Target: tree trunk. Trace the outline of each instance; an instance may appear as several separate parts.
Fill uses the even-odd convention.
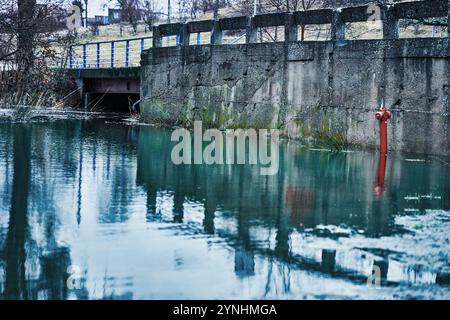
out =
[[[27,281],[25,269],[26,257],[26,248],[28,229],[28,216],[27,212],[28,204],[28,197],[31,174],[31,148],[30,144],[31,138],[31,132],[24,126],[19,125],[13,129],[14,140],[13,145],[14,152],[13,159],[14,167],[12,193],[9,223],[5,246],[6,254],[5,263],[6,261],[5,283],[4,296],[8,299],[16,300],[29,298],[26,282]]]
[[[35,28],[33,27],[34,21],[34,12],[36,4],[36,0],[18,0],[18,26],[17,49],[17,70],[19,90],[24,88],[24,82],[29,75],[29,73],[34,61],[34,57],[33,46],[35,34]]]

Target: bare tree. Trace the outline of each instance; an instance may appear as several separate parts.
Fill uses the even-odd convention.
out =
[[[102,25],[101,23],[97,21],[94,21],[89,24],[89,29],[91,33],[94,36],[98,36],[99,34],[99,30],[100,32],[99,28],[101,24]]]
[[[18,0],[17,5],[18,9],[17,40],[17,47],[16,60],[18,72],[18,75],[27,76],[34,60],[33,44],[35,40],[36,34],[33,29],[34,19],[34,13],[36,9],[36,0]]]
[[[177,0],[178,14],[178,15],[180,21],[185,22],[191,15],[193,5],[193,1],[187,0]],[[195,13],[194,16],[196,16]]]
[[[149,31],[152,28],[155,22],[158,18],[159,16],[163,15],[162,10],[162,9],[156,6],[155,0],[144,0],[142,4],[142,17]]]
[[[216,19],[218,18],[219,10],[222,8],[231,7],[232,3],[230,0],[198,0],[196,3],[197,7],[195,9],[196,11],[200,11],[204,13],[208,11],[213,11],[214,17]]]
[[[4,68],[0,81],[0,97],[12,92],[17,97],[30,96],[30,92],[42,89],[48,84],[54,81],[49,64],[65,61],[64,57],[66,50],[62,46],[67,36],[57,33],[65,27],[67,15],[66,6],[67,2],[63,0],[0,0],[0,65]]]
[[[136,33],[139,20],[141,20],[142,16],[142,8],[141,1],[139,0],[117,0],[117,3],[122,12],[122,19],[123,19],[129,23],[133,29],[134,33]]]

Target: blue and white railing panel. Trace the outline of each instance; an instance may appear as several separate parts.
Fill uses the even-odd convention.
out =
[[[140,66],[140,57],[142,52],[146,49],[152,47],[152,36],[147,37],[117,40],[93,42],[71,46],[69,49],[68,58],[68,67],[72,69],[99,68],[110,68],[133,67]]]

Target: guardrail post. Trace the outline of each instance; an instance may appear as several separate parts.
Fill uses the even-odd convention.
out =
[[[333,11],[333,15],[331,29],[331,37],[332,41],[345,40],[345,24],[342,18],[342,14],[340,10],[339,9]]]
[[[382,6],[382,12],[383,38],[386,39],[398,39],[399,37],[399,23],[394,10],[394,6],[386,7],[388,6]]]
[[[218,20],[214,20],[212,23],[211,39],[210,43],[214,45],[218,45],[222,44],[223,38],[223,32],[220,28],[220,25]]]
[[[99,68],[100,68],[100,43],[97,43],[96,60],[96,67]]]
[[[144,51],[145,47],[145,40],[146,39],[142,38],[140,39],[141,43],[140,49],[141,53]]]
[[[73,64],[73,48],[71,45],[69,48],[69,68],[71,68],[72,70]]]
[[[292,13],[288,13],[287,15],[285,27],[285,41],[289,42],[293,42],[298,41],[298,27],[295,23],[294,17]]]
[[[197,34],[197,45],[200,46],[201,44],[201,34],[199,31]]]
[[[83,44],[83,68],[86,68],[87,66],[87,45],[85,44]]]
[[[126,48],[125,63],[125,67],[128,67],[129,65],[129,50],[130,40],[126,40]]]
[[[257,28],[254,26],[253,19],[250,17],[247,18],[246,38],[246,43],[256,43],[257,41]]]
[[[152,28],[153,32],[153,47],[161,47],[162,45],[162,37],[158,26],[156,26]]]
[[[114,68],[115,51],[115,43],[113,40],[111,43],[111,59],[110,64],[111,62],[111,68]]]

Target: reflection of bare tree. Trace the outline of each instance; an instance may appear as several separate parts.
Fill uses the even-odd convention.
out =
[[[56,228],[58,223],[52,201],[38,201],[38,205],[30,199],[51,199],[54,193],[52,184],[42,187],[39,183],[40,179],[46,178],[46,170],[40,173],[39,168],[46,168],[45,162],[33,161],[36,155],[39,159],[39,153],[35,153],[32,144],[37,144],[48,154],[50,145],[46,139],[39,135],[40,125],[20,125],[16,124],[12,130],[13,142],[13,160],[14,170],[9,223],[6,242],[5,263],[6,267],[4,297],[6,299],[36,299],[41,296],[50,299],[67,299],[67,290],[66,283],[67,275],[66,271],[70,263],[70,254],[68,249],[58,246],[55,236],[57,232]],[[31,228],[28,222],[35,209],[40,216],[37,221],[43,226],[44,236],[44,241],[35,241],[31,236]],[[42,139],[38,144],[33,139]],[[29,270],[24,266],[29,264]]]
[[[83,140],[80,136],[79,141],[79,155],[78,176],[78,180],[77,201],[77,208],[76,217],[78,225],[81,223],[81,213],[82,193],[82,181],[83,161]]]
[[[9,206],[10,197],[11,179],[11,157],[12,152],[11,147],[13,144],[12,139],[11,128],[10,126],[6,126],[1,128],[0,135],[5,136],[5,143],[1,146],[4,153],[4,176],[5,180],[4,191],[3,196],[1,200],[4,207]]]
[[[14,169],[12,194],[9,225],[6,243],[6,265],[5,288],[4,296],[8,299],[28,299],[28,289],[26,283],[25,267],[26,255],[25,243],[28,226],[27,211],[31,170],[30,159],[30,135],[26,126],[16,125],[13,130],[14,142],[14,153],[13,157]]]

